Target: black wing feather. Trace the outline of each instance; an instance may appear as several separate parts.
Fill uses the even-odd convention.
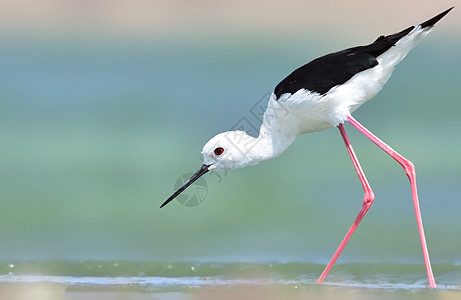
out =
[[[278,84],[274,90],[277,100],[283,93],[289,93],[293,94],[302,88],[323,95],[335,86],[343,84],[359,72],[372,68],[378,64],[377,57],[382,54],[394,45],[399,40],[413,30],[414,25],[400,32],[386,36],[379,36],[373,43],[363,46],[359,46],[328,54],[324,56],[317,58],[295,70]],[[422,29],[423,28],[432,26],[450,11],[453,7],[421,24]]]
[[[359,46],[328,54],[313,60],[297,69],[280,82],[274,89],[274,93],[278,99],[282,94],[287,93],[293,94],[300,89],[306,89],[323,95],[329,91],[333,87],[344,83],[358,73],[367,69],[374,67],[378,64],[377,57],[386,51],[391,47],[401,38],[409,33],[415,27],[410,27],[400,32],[387,36],[380,36],[374,43],[364,46]]]

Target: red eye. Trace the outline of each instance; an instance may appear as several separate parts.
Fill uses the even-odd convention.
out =
[[[222,147],[219,147],[214,150],[215,155],[219,155],[218,156],[223,154],[224,150]]]

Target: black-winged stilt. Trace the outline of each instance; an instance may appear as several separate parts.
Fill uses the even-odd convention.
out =
[[[192,177],[159,207],[165,206],[201,176],[209,171],[218,171],[243,167],[271,159],[283,153],[297,136],[334,127],[338,127],[361,183],[365,194],[362,206],[354,222],[323,272],[317,282],[322,283],[348,241],[374,201],[374,195],[350,143],[343,124],[347,121],[398,162],[404,169],[410,181],[413,201],[428,279],[429,287],[436,287],[425,239],[418,199],[414,165],[378,138],[353,118],[351,114],[361,105],[373,97],[380,91],[391,75],[394,68],[418,42],[431,32],[432,27],[452,9],[453,7],[416,26],[412,26],[400,32],[386,36],[380,36],[371,44],[347,49],[320,57],[295,70],[278,84],[270,97],[258,138],[254,138],[241,131],[231,131],[218,134],[206,143],[202,150],[203,164]],[[285,113],[275,114],[278,106],[283,106]]]

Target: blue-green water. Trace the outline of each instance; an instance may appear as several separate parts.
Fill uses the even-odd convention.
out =
[[[173,191],[173,185],[181,175],[195,171],[200,165],[201,146],[215,134],[233,127],[244,118],[253,128],[258,126],[256,112],[273,86],[294,68],[321,54],[357,44],[339,45],[329,41],[313,44],[298,41],[291,47],[260,40],[237,39],[223,39],[81,40],[69,38],[25,41],[11,40],[1,49],[0,64],[0,262],[0,282],[51,282],[74,286],[121,285],[156,291],[181,291],[185,288],[206,285],[265,284],[304,287],[312,285],[333,253],[360,208],[363,193],[336,129],[301,137],[280,157],[254,167],[206,176],[201,190],[190,189],[188,196],[199,195],[200,205],[188,207],[175,202],[160,210],[159,206]],[[416,164],[424,225],[436,279],[442,289],[459,291],[461,282],[460,255],[461,173],[459,115],[461,109],[460,44],[434,33],[405,58],[381,93],[357,111],[356,118]],[[347,126],[351,140],[376,195],[375,203],[326,280],[331,285],[370,288],[417,289],[425,287],[426,279],[408,182],[402,169],[352,128]]]
[[[16,262],[4,263],[0,265],[0,283],[51,283],[62,284],[75,287],[91,287],[116,286],[153,292],[168,291],[179,291],[189,288],[198,288],[202,286],[274,285],[297,286],[315,285],[319,274],[323,271],[324,265],[294,262],[288,263],[230,263],[168,262],[91,261],[41,261],[39,262]],[[378,289],[423,289],[427,287],[426,279],[423,265],[387,263],[352,263],[338,265],[324,283],[329,286],[343,286]],[[448,290],[461,291],[461,266],[457,265],[433,265],[439,290]]]

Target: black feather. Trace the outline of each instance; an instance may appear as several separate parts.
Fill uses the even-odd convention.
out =
[[[356,74],[365,70],[372,68],[378,64],[377,57],[384,53],[412,30],[414,25],[402,31],[388,36],[381,35],[371,44],[363,46],[359,46],[328,54],[324,56],[317,58],[295,70],[278,84],[274,90],[277,100],[283,93],[289,93],[293,94],[302,88],[323,95],[335,86],[343,84]],[[453,7],[421,24],[422,28],[432,26],[450,11]]]

